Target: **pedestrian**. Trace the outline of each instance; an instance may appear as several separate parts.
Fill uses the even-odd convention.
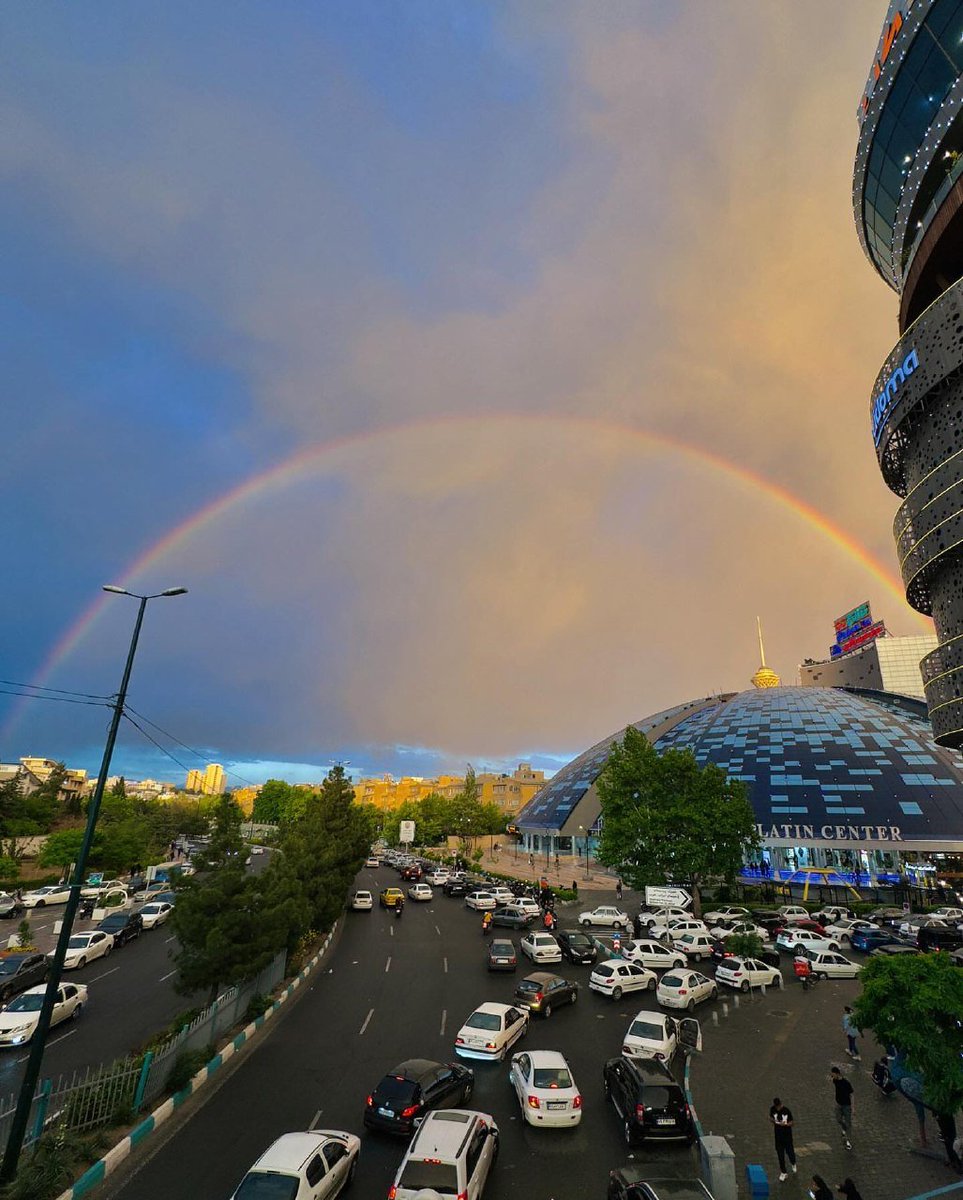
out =
[[[847,1200],[862,1200],[861,1195],[852,1179],[847,1176],[842,1183],[836,1186],[836,1191]]]
[[[844,1008],[844,1016],[842,1020],[842,1027],[847,1038],[848,1042],[847,1053],[856,1061],[860,1061],[860,1056],[857,1044],[857,1038],[860,1032],[856,1025],[852,1007],[847,1004]]]
[[[944,1114],[937,1113],[936,1118],[940,1136],[943,1142],[947,1157],[947,1165],[952,1167],[958,1172],[963,1171],[963,1164],[954,1144],[957,1136],[955,1119],[953,1115],[948,1113]]]
[[[577,880],[573,880],[572,887],[573,896],[576,901],[578,900],[578,884]]]
[[[788,1178],[787,1169],[787,1160],[793,1174],[797,1173],[796,1158],[793,1141],[793,1113],[777,1096],[773,1101],[769,1113],[769,1117],[774,1129],[775,1148],[780,1168],[779,1181],[784,1181]]]
[[[531,854],[529,854],[528,862],[531,869],[534,867],[534,856]]]
[[[641,913],[637,913],[633,920],[633,933],[636,940],[640,940],[642,938],[643,930],[643,924],[641,916]]]
[[[555,858],[555,868],[557,872],[560,870],[560,858],[558,853],[556,851]]]
[[[850,1082],[843,1077],[838,1067],[832,1067],[830,1074],[830,1079],[834,1089],[835,1107],[835,1116],[842,1132],[846,1149],[852,1149],[851,1135],[852,1125],[853,1095],[854,1090]]]
[[[832,1193],[825,1181],[820,1175],[814,1174],[811,1179],[809,1195],[813,1200],[833,1200]]]
[[[621,878],[618,878],[616,882],[616,898],[619,902],[623,899],[623,884]]]

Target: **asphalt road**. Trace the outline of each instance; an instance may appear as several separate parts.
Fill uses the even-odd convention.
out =
[[[384,1074],[407,1057],[454,1059],[454,1034],[473,1009],[484,1000],[510,1001],[516,980],[529,972],[524,959],[516,976],[488,974],[479,916],[438,893],[431,904],[408,903],[400,921],[382,911],[345,914],[342,938],[302,998],[248,1054],[228,1080],[168,1140],[147,1148],[124,1177],[106,1185],[108,1195],[118,1200],[163,1196],[165,1200],[227,1200],[252,1162],[280,1133],[313,1127],[345,1129],[362,1135],[364,1144],[353,1193],[366,1200],[387,1195],[406,1143],[362,1130],[364,1098]],[[604,1196],[608,1170],[627,1161],[614,1110],[602,1100],[601,1071],[603,1060],[620,1052],[622,1034],[638,1009],[655,1005],[648,997],[613,1002],[588,991],[589,967],[564,965],[560,972],[583,983],[578,1003],[532,1023],[526,1047],[560,1049],[567,1057],[584,1098],[584,1119],[576,1130],[536,1130],[524,1124],[507,1080],[507,1064],[470,1063],[477,1079],[471,1107],[494,1114],[501,1133],[501,1154],[485,1193],[486,1200],[576,1200]],[[668,1160],[678,1167],[693,1162],[694,1152],[679,1146],[635,1151],[649,1161]],[[390,868],[362,872],[357,885],[375,890],[398,879]]]

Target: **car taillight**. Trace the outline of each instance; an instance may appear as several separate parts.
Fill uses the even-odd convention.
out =
[[[457,1194],[456,1200],[468,1200],[468,1191],[463,1191]]]
[[[681,988],[680,987],[678,994],[680,995],[684,995],[688,994],[687,989]]]
[[[493,1050],[497,1048],[497,1044],[494,1042],[486,1042],[486,1048]]]
[[[534,1095],[528,1095],[527,1102],[529,1107],[535,1109],[540,1109],[540,1100],[538,1096]]]
[[[687,1120],[691,1118],[691,1113],[689,1104],[685,1102],[684,1109],[685,1115]]]
[[[633,1052],[633,1047],[627,1044],[623,1044],[622,1051],[623,1055],[629,1055]]]
[[[419,1110],[420,1106],[419,1104],[414,1104],[403,1109],[401,1114],[402,1118],[408,1118],[414,1115]]]
[[[397,1193],[397,1189],[396,1185],[392,1185],[389,1190],[387,1196],[387,1200],[395,1200]]]
[[[464,1039],[460,1036],[456,1036],[456,1045],[464,1045]]]
[[[366,1098],[366,1106],[370,1107],[373,1106],[373,1097],[370,1093]]]
[[[645,1108],[644,1104],[638,1103],[635,1107],[635,1116],[638,1121],[642,1121],[644,1118]]]
[[[581,1109],[582,1105],[582,1098],[580,1094],[577,1094],[573,1100],[573,1109]]]
[[[533,1003],[540,1003],[543,999],[543,993],[539,992],[533,997]]]

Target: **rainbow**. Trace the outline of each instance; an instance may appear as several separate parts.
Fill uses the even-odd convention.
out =
[[[225,514],[312,475],[340,450],[406,433],[456,427],[461,431],[476,426],[485,432],[500,423],[544,430],[546,426],[576,432],[604,432],[641,449],[675,453],[756,491],[816,531],[867,572],[901,607],[906,604],[901,581],[862,545],[819,510],[781,486],[750,469],[675,437],[597,418],[532,414],[492,414],[485,416],[445,416],[351,435],[302,449],[281,462],[253,476],[197,510],[145,550],[113,582],[129,586],[165,556],[216,523]],[[100,594],[52,648],[33,679],[34,686],[43,686],[74,650],[110,602],[108,597]],[[1,736],[8,738],[26,702],[22,701],[12,710]],[[913,612],[924,631],[933,632],[930,619]]]

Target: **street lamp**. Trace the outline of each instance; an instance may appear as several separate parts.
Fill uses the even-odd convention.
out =
[[[89,805],[83,841],[77,859],[55,951],[51,962],[43,1001],[8,1138],[0,1172],[0,1182],[11,1182],[16,1173],[39,1075],[56,996],[59,988],[65,956],[78,906],[100,806],[105,788],[117,734],[124,707],[134,659],[147,603],[151,599],[185,594],[188,589],[183,587],[171,588],[155,594],[140,595],[114,585],[104,585],[103,590],[110,593],[130,596],[140,601],[120,688],[116,698],[98,779]]]
[[[588,837],[585,833],[585,827],[581,825],[579,827],[580,834],[583,835],[583,851],[585,862],[585,878],[589,878],[589,850]]]

